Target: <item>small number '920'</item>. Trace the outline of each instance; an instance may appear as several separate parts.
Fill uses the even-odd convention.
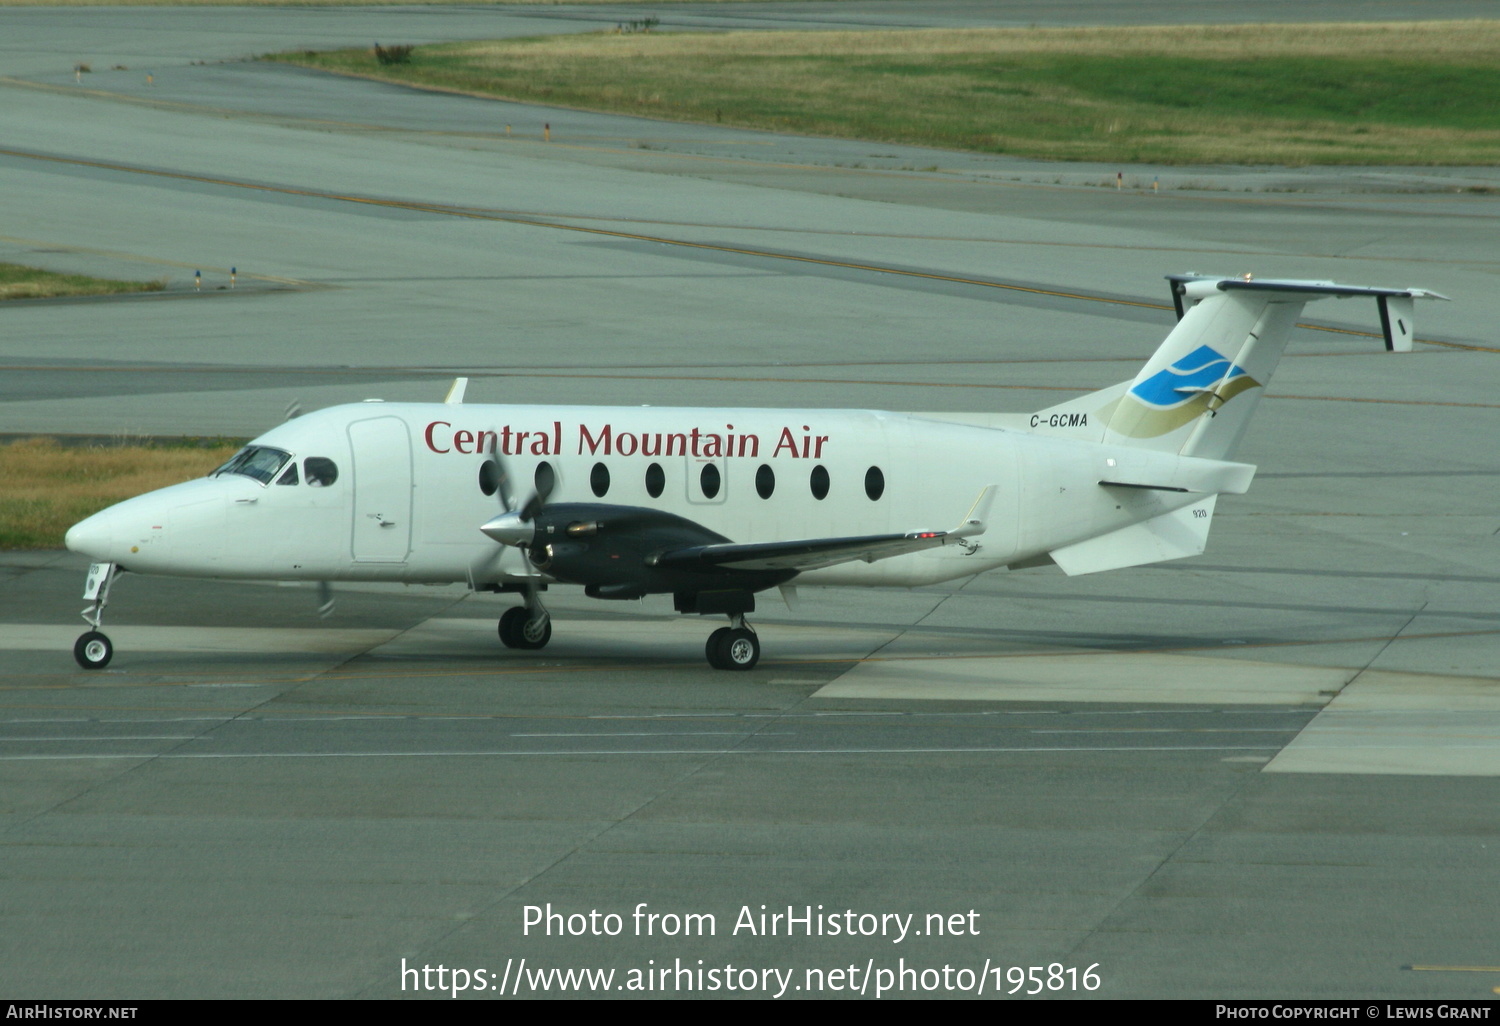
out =
[[[1034,995],[1046,990],[1054,991],[1083,989],[1090,991],[1098,989],[1102,981],[1095,971],[1100,963],[1092,964],[1080,974],[1076,967],[1065,967],[1059,963],[1053,963],[1045,967],[1035,966],[1024,968],[1016,965],[1006,970],[1006,981],[1013,986],[1007,993],[1015,994],[1030,983],[1030,988],[1025,990],[1025,995]]]

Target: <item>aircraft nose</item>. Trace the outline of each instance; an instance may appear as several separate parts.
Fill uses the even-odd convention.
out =
[[[115,539],[115,518],[107,510],[95,514],[72,526],[65,535],[65,545],[71,551],[87,555],[100,562],[111,562]]]

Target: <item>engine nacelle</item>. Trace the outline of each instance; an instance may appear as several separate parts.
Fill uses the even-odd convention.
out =
[[[730,540],[687,518],[649,508],[580,503],[561,503],[544,506],[536,515],[527,554],[534,568],[560,581],[583,585],[592,597],[624,599],[663,593],[690,593],[727,590],[752,592],[783,583],[796,575],[794,570],[741,570],[721,568],[689,569],[655,567],[647,561],[652,555],[687,547],[722,543]]]

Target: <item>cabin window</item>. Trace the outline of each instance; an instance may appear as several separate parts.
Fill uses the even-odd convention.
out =
[[[773,469],[768,465],[762,464],[757,471],[755,481],[757,492],[762,499],[769,499],[775,490],[775,475]]]
[[[885,486],[883,473],[878,466],[871,466],[867,471],[865,477],[865,490],[870,501],[877,501],[882,497]]]
[[[537,466],[534,473],[534,485],[537,494],[545,496],[552,492],[556,484],[556,473],[550,462],[542,461]]]
[[[262,446],[250,446],[243,449],[212,474],[216,477],[223,474],[235,474],[249,477],[265,485],[271,482],[287,461],[291,459],[291,454],[283,450]]]
[[[818,465],[812,469],[810,476],[810,487],[813,497],[818,500],[822,500],[828,495],[830,480],[828,472],[824,466]]]
[[[651,463],[645,471],[645,484],[649,495],[653,498],[659,498],[663,492],[665,485],[665,475],[660,463]]]
[[[332,485],[338,478],[338,471],[336,465],[331,459],[320,457],[309,457],[304,462],[303,466],[304,474],[307,484],[312,487],[322,487]]]
[[[722,481],[720,472],[716,464],[710,463],[704,465],[700,474],[700,482],[703,494],[707,498],[712,499],[716,497],[720,490]]]
[[[590,483],[593,494],[597,497],[604,497],[610,488],[610,472],[605,464],[600,462],[593,465],[590,475]]]
[[[299,477],[296,463],[293,461],[276,481],[277,485],[294,486],[299,485]]]
[[[478,479],[480,490],[487,496],[494,496],[498,490],[501,474],[499,466],[494,460],[485,460],[479,467]]]

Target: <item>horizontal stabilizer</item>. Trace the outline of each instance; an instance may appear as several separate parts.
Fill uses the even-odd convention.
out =
[[[1250,464],[1156,453],[1144,450],[1121,450],[1117,457],[1111,457],[1101,473],[1100,486],[1117,487],[1185,493],[1226,494],[1243,494],[1247,492],[1257,468]]]
[[[1122,528],[1107,534],[1052,550],[1050,557],[1067,575],[1074,576],[1200,555],[1205,549],[1216,498],[1211,495],[1201,503]]]
[[[1250,276],[1223,278],[1193,274],[1167,275],[1171,285],[1173,299],[1179,321],[1185,315],[1187,303],[1195,302],[1216,293],[1247,292],[1279,294],[1289,299],[1308,300],[1320,298],[1374,298],[1377,302],[1386,349],[1390,351],[1410,352],[1414,336],[1414,300],[1419,299],[1449,300],[1447,296],[1421,288],[1387,288],[1347,285],[1324,281],[1256,279]]]

